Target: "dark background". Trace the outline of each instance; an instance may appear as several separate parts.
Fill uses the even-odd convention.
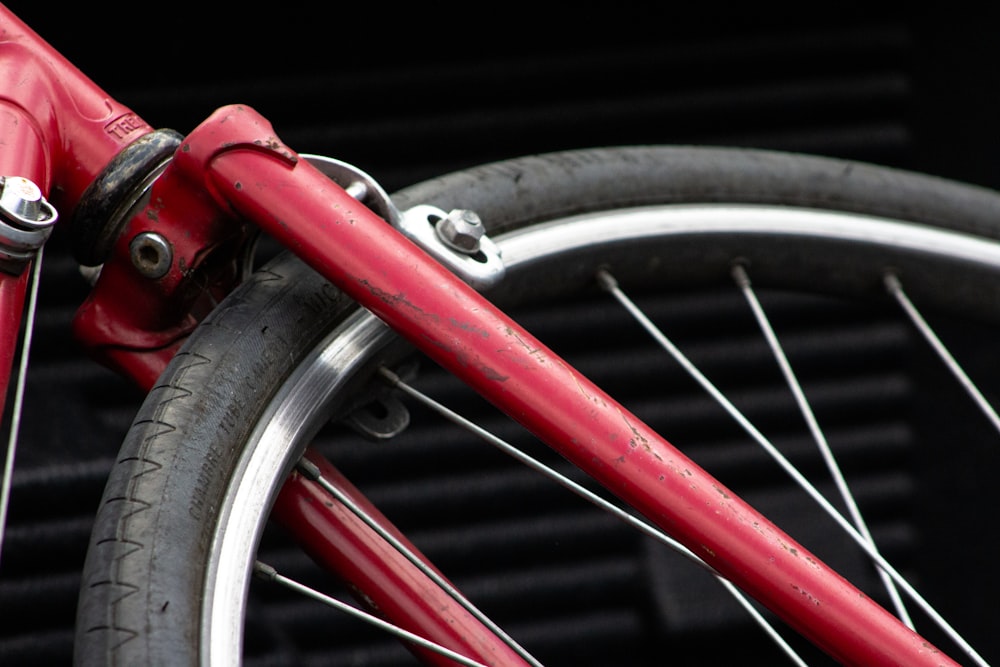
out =
[[[393,189],[449,170],[526,153],[617,144],[694,143],[798,150],[910,168],[990,186],[998,186],[998,47],[992,22],[978,15],[951,17],[828,6],[824,12],[760,14],[712,3],[703,10],[612,5],[551,15],[535,5],[477,4],[445,16],[377,6],[242,5],[106,3],[98,5],[24,2],[8,4],[106,90],[156,126],[187,132],[221,104],[247,103],[271,119],[278,135],[294,149],[351,161]],[[140,398],[120,381],[80,357],[66,327],[86,291],[69,259],[48,253],[35,353],[0,587],[0,663],[14,665],[64,664],[69,661],[76,586],[89,524],[108,467]]]
[[[376,17],[372,11],[327,13],[293,3],[265,11],[174,3],[152,8],[136,3],[95,12],[81,2],[53,10],[42,2],[10,5],[108,91],[155,125],[187,131],[217,106],[236,101],[258,107],[290,144],[356,161],[394,186],[461,165],[545,150],[626,143],[708,143],[797,149],[897,164],[991,185],[995,182],[996,133],[990,130],[998,108],[995,33],[989,21],[975,14],[952,18],[911,8],[905,15],[845,5],[818,17],[713,4],[705,10],[630,6],[575,10],[549,17],[530,5],[506,4],[458,13],[397,8]]]

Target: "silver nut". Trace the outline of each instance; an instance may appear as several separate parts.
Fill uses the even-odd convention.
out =
[[[438,221],[435,229],[439,238],[448,246],[460,252],[468,254],[476,254],[480,248],[480,241],[486,232],[479,217],[474,211],[462,209],[454,209],[446,216]]]

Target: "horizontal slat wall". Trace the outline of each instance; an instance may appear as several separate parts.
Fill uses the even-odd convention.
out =
[[[74,4],[55,11],[23,2],[25,15],[110,91],[155,124],[187,131],[219,104],[250,103],[272,119],[279,135],[294,148],[355,162],[392,189],[448,170],[524,153],[622,143],[710,143],[795,149],[904,165],[927,151],[912,122],[920,95],[912,65],[922,45],[905,21],[870,14],[861,20],[772,22],[725,15],[673,22],[641,16],[602,17],[606,24],[540,26],[527,15],[494,17],[492,32],[357,21],[321,24],[312,14],[233,15],[223,26],[198,26],[178,4],[150,14],[135,5],[100,14]],[[574,647],[567,664],[613,664],[605,650],[631,650],[641,665],[643,639],[668,636],[679,663],[688,637],[746,625],[671,564],[665,555],[553,488],[458,436],[415,429],[393,447],[391,468],[369,444],[338,448],[338,463],[360,475],[375,470],[370,492],[459,581],[541,653]],[[10,531],[0,567],[0,664],[65,665],[70,659],[74,601],[89,522],[112,457],[140,398],[113,376],[81,359],[68,333],[69,322],[86,289],[57,234],[47,260],[24,433],[14,484]],[[818,320],[794,303],[788,311],[810,321],[792,334],[789,352],[806,360],[819,412],[835,416],[830,435],[845,449],[845,464],[864,479],[862,498],[876,512],[876,536],[886,538],[891,552],[906,555],[914,546],[902,508],[911,492],[909,484],[887,473],[888,463],[910,450],[912,433],[899,414],[908,399],[908,381],[893,369],[906,335],[893,325],[865,329]],[[256,664],[397,664],[399,648],[336,616],[265,590],[266,606],[252,628]],[[789,491],[704,400],[681,396],[684,381],[657,366],[648,350],[612,372],[653,374],[677,387],[667,403],[639,406],[667,419],[700,460],[722,464],[720,476],[767,504],[785,508]],[[733,306],[725,300],[651,302],[654,313],[667,314],[700,358],[723,359],[740,403],[772,425],[794,421],[791,403],[764,369],[766,351],[714,326]],[[559,313],[559,326],[587,330],[587,343],[611,316],[590,306]],[[267,556],[292,573],[308,573],[307,564],[275,542]],[[859,352],[854,367],[830,362],[822,343]],[[809,446],[800,434],[778,433],[793,455]],[[411,472],[435,454],[456,465]],[[450,384],[429,379],[428,388],[450,397]],[[836,421],[846,414],[863,418],[850,429]],[[353,640],[333,649],[324,640],[332,635]],[[600,355],[581,361],[597,371],[604,363]],[[301,62],[287,60],[289,51],[304,54]]]
[[[633,143],[703,143],[765,146],[847,155],[878,161],[899,160],[911,141],[906,115],[912,92],[907,59],[914,45],[905,27],[873,21],[850,27],[809,25],[785,33],[766,26],[755,32],[701,30],[630,41],[624,34],[602,41],[589,34],[555,33],[547,41],[507,40],[495,30],[464,48],[424,47],[415,41],[396,45],[406,56],[388,63],[355,51],[316,73],[310,64],[277,70],[264,61],[255,75],[242,71],[238,83],[176,79],[168,73],[169,85],[150,87],[128,81],[117,92],[135,108],[155,110],[149,121],[185,131],[195,126],[209,109],[238,100],[256,108],[271,119],[279,136],[296,150],[328,154],[357,164],[393,187],[472,164],[541,151]]]

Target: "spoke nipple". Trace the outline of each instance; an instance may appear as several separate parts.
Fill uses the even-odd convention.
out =
[[[253,568],[254,575],[260,579],[267,581],[273,581],[277,579],[277,572],[275,568],[259,561],[255,561]]]
[[[745,288],[749,287],[751,283],[747,272],[742,262],[737,262],[733,264],[732,271],[732,275],[739,288]]]
[[[897,293],[901,291],[902,287],[899,279],[897,275],[890,271],[885,274],[884,279],[885,286],[890,293]]]
[[[618,282],[606,269],[599,269],[596,275],[596,278],[600,286],[607,291],[613,291],[618,289]]]
[[[393,387],[399,387],[402,381],[400,377],[394,372],[383,366],[379,368],[379,374]]]
[[[318,481],[322,476],[319,467],[310,461],[301,457],[295,467],[302,476],[312,481]]]

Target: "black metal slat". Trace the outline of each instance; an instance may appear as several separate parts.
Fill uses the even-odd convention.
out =
[[[460,59],[414,55],[399,62],[312,68],[298,76],[234,72],[229,86],[191,70],[192,82],[167,87],[153,79],[108,80],[108,89],[154,120],[184,130],[218,104],[247,101],[273,117],[280,135],[296,148],[352,160],[394,187],[453,168],[525,152],[613,143],[706,142],[802,149],[854,157],[902,160],[914,141],[904,110],[913,90],[905,64],[914,44],[905,26],[875,22],[845,27],[776,26],[734,39],[673,35],[671,40],[621,40],[604,50],[570,38],[538,49],[492,49]],[[15,486],[13,522],[0,576],[0,606],[5,617],[34,618],[32,593],[56,589],[54,624],[0,625],[0,662],[23,665],[68,663],[72,592],[79,553],[82,530],[100,492],[102,476],[138,399],[101,371],[86,370],[69,359],[68,320],[83,292],[73,266],[55,260],[46,267],[46,291],[57,303],[44,311],[35,356],[43,381],[29,386],[27,438]],[[485,597],[484,605],[508,606],[504,595],[492,596],[511,582],[504,560],[536,561],[537,569],[523,574],[517,594],[527,608],[552,608],[548,594],[579,591],[579,582],[543,577],[552,566],[544,547],[526,547],[529,533],[548,534],[565,544],[602,544],[598,556],[576,555],[564,572],[584,572],[589,590],[610,583],[631,591],[649,588],[651,560],[627,538],[609,543],[606,536],[619,534],[605,519],[583,520],[574,501],[552,501],[552,513],[537,515],[537,508],[481,524],[453,515],[446,530],[404,512],[415,507],[467,507],[473,516],[486,510],[470,501],[467,475],[474,470],[476,486],[486,486],[492,455],[472,454],[452,483],[442,483],[441,471],[406,486],[402,474],[389,475],[381,493],[402,523],[415,522],[416,535],[445,560],[459,558],[480,576],[469,583]],[[599,642],[620,631],[615,647],[664,630],[649,626],[648,594],[636,605],[600,610],[581,601],[574,610],[518,630],[543,648],[575,646],[574,664],[609,664]],[[340,622],[347,637],[368,635],[296,600],[268,613],[275,625],[265,631],[254,630],[260,664],[282,664],[282,656],[317,664],[333,656],[355,664],[394,664],[399,650],[379,638],[332,654],[308,638],[300,652],[295,624],[325,636]],[[901,553],[911,547],[896,509],[905,486],[881,476],[881,461],[908,449],[910,433],[889,418],[846,432],[834,425],[831,433],[860,453],[859,468],[876,461],[866,498],[889,505],[880,515],[880,533],[894,534]],[[816,338],[828,338],[840,330],[827,323],[792,338],[790,349],[815,362],[805,372],[814,374],[819,408],[846,415],[884,393],[885,383],[860,393],[866,373],[844,394],[824,394],[822,378],[837,371],[813,350]],[[899,331],[884,328],[875,335],[846,328],[841,342],[891,367]],[[413,440],[401,442],[393,457],[420,459],[436,446],[449,456],[465,445],[415,429]],[[741,468],[744,457],[728,437],[707,439],[693,454]],[[670,318],[705,334],[704,321],[727,309],[713,303],[700,315],[673,301]],[[363,470],[380,466],[374,446],[357,446],[345,455],[345,467]],[[707,353],[747,360],[741,340],[724,339]],[[501,467],[510,486],[496,485],[513,497],[535,482]],[[790,419],[787,400],[771,403],[776,419]],[[71,412],[71,399],[88,396],[83,415]],[[590,309],[577,321],[593,323],[609,317]],[[308,568],[300,556],[286,556],[291,570]],[[50,563],[52,580],[30,580]],[[503,543],[526,551],[516,555],[496,552]],[[417,495],[422,484],[440,494],[438,499]],[[748,371],[745,366],[728,379],[740,384]],[[545,581],[546,588],[529,585],[533,577]],[[888,384],[905,397],[905,386]]]

